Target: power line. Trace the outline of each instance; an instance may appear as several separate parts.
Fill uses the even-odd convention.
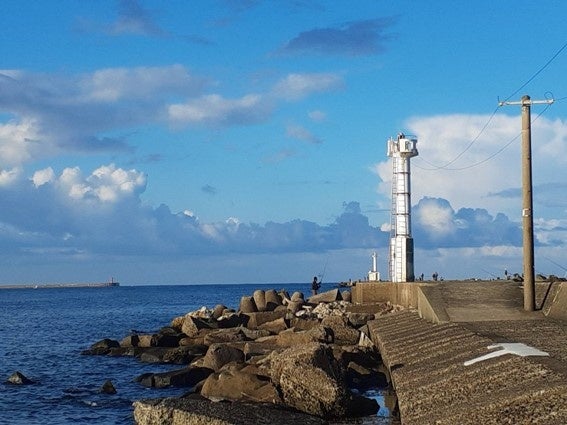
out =
[[[567,42],[565,42],[555,54],[542,66],[524,83],[503,101],[499,103],[479,132],[477,134],[467,145],[461,152],[448,162],[443,165],[437,165],[429,161],[422,157],[419,158],[433,168],[420,167],[414,164],[417,168],[430,171],[444,169],[455,171],[456,170],[463,170],[475,167],[484,163],[495,157],[508,147],[511,143],[519,137],[519,135],[511,140],[499,150],[487,158],[479,162],[466,167],[458,168],[448,168],[448,166],[454,163],[468,151],[478,140],[482,134],[483,134],[501,106],[531,82],[553,62],[567,47]],[[535,118],[537,119],[548,109],[550,105],[547,105],[541,113]],[[567,99],[566,97],[554,100],[557,101]]]

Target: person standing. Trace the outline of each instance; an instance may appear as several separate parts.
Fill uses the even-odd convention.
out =
[[[321,284],[318,280],[316,276],[314,276],[312,283],[312,295],[316,295],[318,291],[321,286]]]

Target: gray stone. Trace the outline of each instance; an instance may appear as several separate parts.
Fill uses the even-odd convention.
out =
[[[253,313],[258,311],[257,307],[253,298],[248,296],[243,296],[240,301],[239,310],[240,312],[245,313]]]
[[[177,370],[159,373],[147,373],[139,376],[135,380],[144,386],[154,388],[177,387],[194,387],[200,382],[206,379],[213,371],[212,369],[194,366],[189,366],[189,367]]]
[[[359,331],[351,327],[346,324],[346,319],[341,316],[329,316],[322,319],[321,325],[332,330],[333,342],[337,344],[348,345],[354,345],[358,343],[359,337]]]
[[[271,404],[241,403],[231,403],[227,402],[215,403],[205,399],[185,398],[170,398],[166,399],[141,400],[134,402],[134,421],[139,425],[260,425],[287,425],[291,424],[314,425],[321,425],[328,424],[325,420],[296,411],[291,411],[282,407]]]
[[[214,344],[209,347],[203,361],[203,366],[212,369],[216,372],[220,370],[221,367],[230,362],[244,362],[245,357],[243,351],[225,344]]]
[[[339,364],[334,358],[332,351],[328,346],[315,343],[311,343],[288,349],[271,357],[271,378],[280,392],[284,401],[287,405],[303,412],[322,417],[342,417],[346,415],[348,408],[350,394],[345,382],[342,378],[343,374]]]
[[[211,374],[205,381],[201,390],[200,394],[214,401],[224,400],[237,401],[251,401],[263,403],[282,403],[274,386],[268,378],[252,373],[248,373],[241,367],[225,367],[218,373]]]
[[[266,311],[266,304],[265,291],[261,290],[255,290],[253,294],[253,298],[257,308],[257,311],[261,312]]]
[[[325,303],[330,303],[342,300],[341,294],[338,288],[336,288],[329,291],[323,292],[319,294],[309,297],[308,302],[312,304]]]

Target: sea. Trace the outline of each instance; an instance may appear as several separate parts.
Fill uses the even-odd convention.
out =
[[[245,285],[241,284],[212,285],[141,285],[95,288],[50,288],[0,289],[0,425],[66,424],[134,424],[132,402],[141,399],[181,396],[188,391],[184,388],[148,389],[133,380],[138,376],[148,372],[161,372],[178,369],[179,365],[144,364],[130,357],[86,356],[80,354],[94,343],[105,338],[120,340],[132,332],[152,333],[169,324],[173,318],[204,307],[212,308],[219,303],[237,309],[242,296],[251,294],[257,289],[285,289],[291,293],[295,291],[310,292],[309,284],[294,284]],[[349,423],[372,425],[387,425],[396,423],[387,409],[381,408],[377,415],[360,419]],[[32,385],[14,385],[4,383],[17,370],[33,381]],[[110,380],[118,392],[113,395],[101,393],[100,389],[106,380]],[[384,406],[383,394],[378,390],[368,394]]]

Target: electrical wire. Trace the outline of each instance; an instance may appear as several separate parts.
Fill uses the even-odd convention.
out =
[[[433,168],[427,168],[414,165],[417,168],[430,171],[443,169],[455,171],[456,170],[463,170],[475,167],[484,163],[495,157],[508,147],[511,143],[519,137],[519,135],[515,137],[495,153],[481,161],[465,167],[457,168],[449,168],[448,166],[452,164],[465,154],[476,142],[485,131],[496,114],[502,103],[506,102],[514,96],[530,83],[554,61],[567,47],[567,42],[565,42],[555,54],[542,66],[524,83],[497,106],[479,132],[458,155],[448,162],[440,166],[428,161],[422,157],[418,157]],[[550,106],[549,103],[540,114],[536,117],[536,121]],[[554,100],[556,101],[567,99],[566,97]],[[546,99],[548,93],[546,93]]]

